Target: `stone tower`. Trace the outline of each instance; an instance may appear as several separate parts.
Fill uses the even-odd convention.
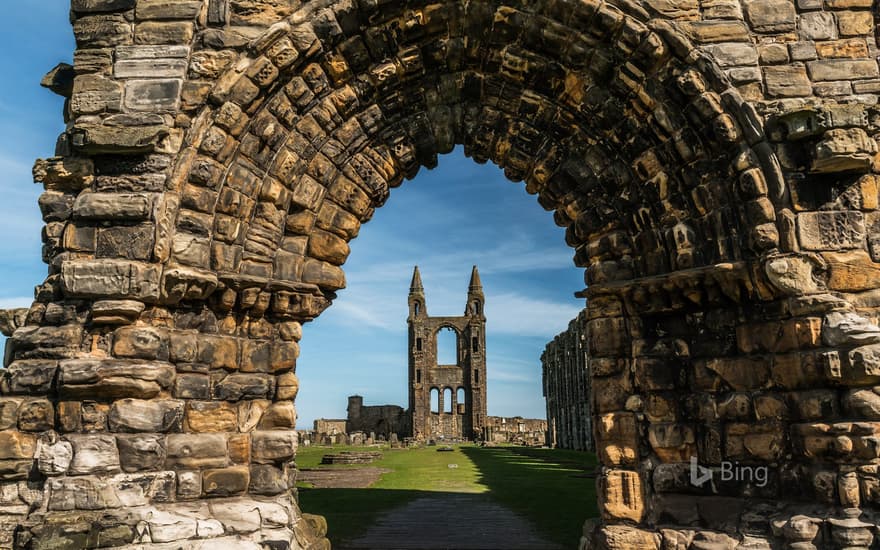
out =
[[[484,296],[478,271],[475,265],[472,271],[464,315],[457,317],[429,316],[419,270],[415,266],[409,294],[409,407],[412,414],[413,436],[418,439],[445,437],[449,438],[480,439],[487,414]],[[456,335],[456,364],[438,365],[437,335],[442,330],[453,330]],[[431,410],[431,391],[438,391],[438,410]],[[450,393],[452,401],[450,408],[448,401]],[[464,400],[458,397],[463,392]]]

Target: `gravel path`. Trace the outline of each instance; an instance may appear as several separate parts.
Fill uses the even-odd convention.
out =
[[[436,496],[421,497],[401,507],[385,512],[365,534],[356,539],[334,546],[334,550],[563,550],[560,546],[542,538],[528,521],[508,509],[493,502],[484,495],[438,492]]]

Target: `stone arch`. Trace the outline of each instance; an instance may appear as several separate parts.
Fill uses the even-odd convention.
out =
[[[442,392],[440,388],[436,387],[431,387],[429,391],[430,397],[430,413],[438,414],[442,412],[440,396]],[[434,399],[436,394],[436,400]]]
[[[435,356],[437,365],[456,365],[460,363],[460,350],[462,334],[457,327],[447,324],[437,327],[432,336],[435,347]]]
[[[870,78],[878,75],[876,62],[843,45],[826,44],[830,57],[779,67],[769,46],[755,63],[758,79],[737,70],[738,40],[762,43],[824,19],[785,0],[750,2],[726,15],[680,14],[656,1],[448,2],[430,5],[344,0],[246,13],[227,1],[181,2],[164,9],[128,0],[73,0],[74,29],[80,50],[72,88],[62,67],[46,83],[69,97],[70,128],[58,143],[59,158],[37,164],[34,176],[48,188],[41,200],[50,273],[26,316],[16,316],[2,387],[2,479],[29,503],[19,484],[33,474],[47,498],[35,511],[4,511],[2,525],[18,525],[19,546],[77,537],[75,544],[97,546],[98,531],[69,535],[67,510],[91,524],[120,528],[114,546],[163,538],[156,511],[198,531],[199,519],[218,518],[227,539],[243,508],[280,521],[255,523],[245,539],[310,547],[323,544],[319,520],[300,516],[287,483],[296,447],[293,401],[299,388],[294,372],[302,324],[322,313],[345,283],[342,268],[350,241],[395,187],[459,143],[476,162],[494,162],[553,212],[585,273],[594,428],[600,467],[598,489],[601,518],[590,536],[598,548],[641,548],[709,544],[831,543],[871,535],[876,494],[872,451],[876,342],[876,192]],[[690,457],[710,467],[731,459],[769,468],[771,484],[698,489],[687,483]],[[120,505],[116,487],[134,480],[149,488]],[[825,100],[831,82],[854,93]],[[806,192],[829,188],[831,197],[805,202]],[[718,31],[732,42],[714,47],[710,33]],[[259,18],[261,32],[234,28]]]

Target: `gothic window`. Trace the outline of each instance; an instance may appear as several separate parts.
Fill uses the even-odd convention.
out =
[[[446,388],[443,393],[444,403],[444,408],[446,413],[453,413],[453,392],[451,388]]]
[[[441,412],[439,406],[439,397],[440,393],[438,388],[431,388],[430,393],[430,410],[438,413]]]
[[[457,334],[455,330],[450,327],[442,327],[436,334],[436,356],[438,365],[453,365],[458,364],[458,357],[457,348],[458,350]]]

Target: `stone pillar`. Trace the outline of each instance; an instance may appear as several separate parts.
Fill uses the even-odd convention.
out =
[[[548,343],[542,356],[542,364],[544,379],[544,393],[547,406],[548,427],[553,427],[553,445],[558,447],[579,450],[593,450],[593,443],[591,415],[590,411],[591,387],[587,345],[587,311],[570,321],[568,330],[556,336],[553,341]]]

